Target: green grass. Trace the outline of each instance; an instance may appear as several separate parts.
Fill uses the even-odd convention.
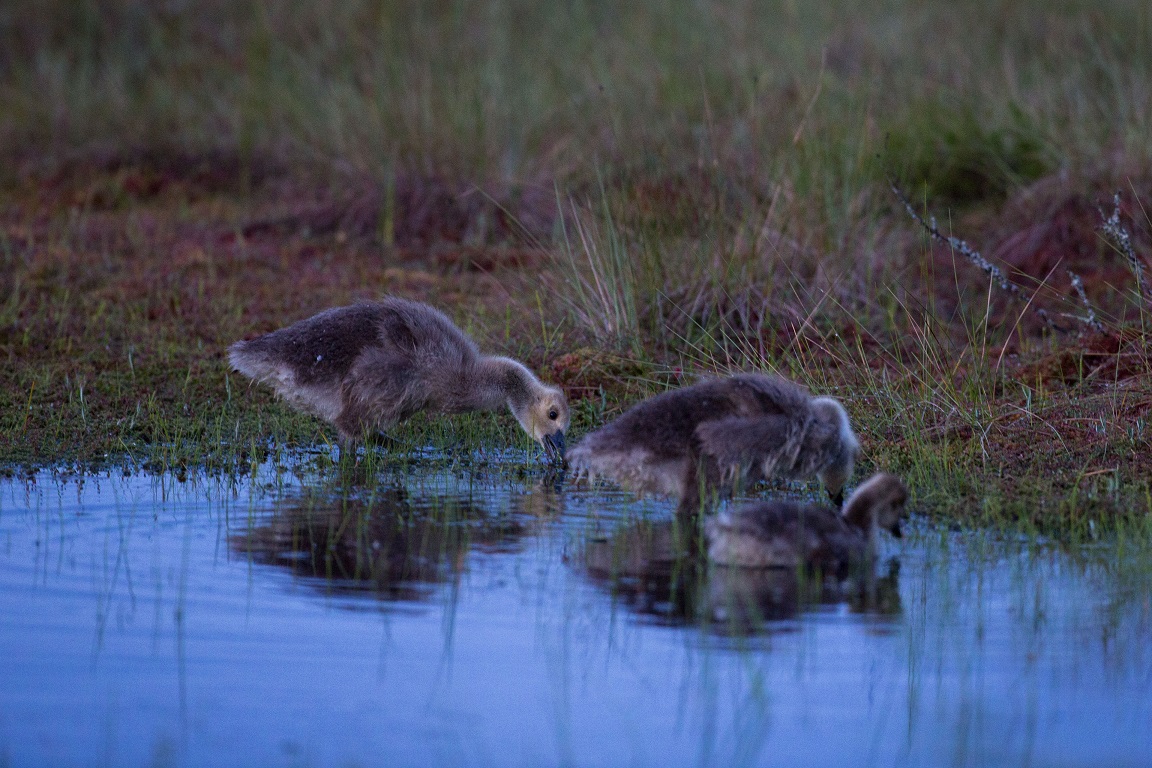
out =
[[[667,173],[706,164],[762,182],[787,171],[805,197],[819,189],[854,197],[889,135],[899,137],[909,169],[928,164],[934,151],[948,164],[956,150],[982,153],[967,160],[988,171],[1027,175],[1041,153],[1047,162],[1087,159],[1109,145],[1141,157],[1147,107],[1149,10],[1137,0],[1063,3],[1058,9],[1032,2],[910,3],[891,0],[862,9],[849,2],[810,7],[791,3],[538,4],[529,2],[469,3],[347,2],[335,7],[299,0],[249,5],[204,1],[174,9],[131,2],[35,2],[16,0],[2,18],[6,135],[24,145],[73,146],[87,142],[224,144],[244,154],[286,150],[294,157],[351,165],[376,174],[392,164],[431,163],[474,179],[584,177],[596,160]],[[983,156],[987,144],[1009,156]]]
[[[866,444],[865,472],[879,466],[905,475],[923,512],[1067,531],[1150,513],[1148,306],[1126,256],[1098,230],[1118,189],[1138,265],[1152,254],[1148,126],[1152,108],[1152,11],[1136,0],[1098,2],[852,3],[502,3],[310,2],[156,4],[14,1],[0,15],[0,324],[0,462],[9,467],[75,462],[242,470],[254,457],[332,441],[332,432],[227,373],[222,351],[232,342],[339,303],[393,292],[437,303],[489,349],[515,355],[570,390],[576,437],[641,397],[716,370],[771,369],[844,398]],[[463,456],[524,440],[509,417],[419,421],[397,431],[403,443],[463,448]],[[960,253],[930,242],[889,191],[890,178],[941,225],[998,264],[1031,300],[1012,299]],[[1080,274],[1103,333],[1078,321],[1087,311],[1065,275]]]

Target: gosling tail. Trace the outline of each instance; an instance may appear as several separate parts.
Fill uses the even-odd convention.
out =
[[[279,366],[275,365],[264,352],[258,349],[253,349],[251,342],[239,341],[229,346],[228,355],[229,363],[234,370],[256,381],[263,381],[280,377]]]

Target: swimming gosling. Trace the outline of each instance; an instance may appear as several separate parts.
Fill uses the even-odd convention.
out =
[[[718,565],[752,567],[818,567],[826,573],[842,573],[851,563],[868,561],[877,551],[879,529],[887,530],[897,537],[901,536],[900,522],[908,495],[904,484],[894,475],[882,473],[874,475],[856,489],[839,513],[827,507],[792,501],[763,502],[725,511],[705,521],[704,528],[709,560]]]
[[[234,370],[270,386],[293,407],[334,424],[343,442],[349,445],[371,431],[387,429],[421,411],[450,414],[479,410],[495,410],[507,405],[525,432],[541,444],[551,460],[564,460],[566,431],[570,414],[562,390],[542,383],[522,364],[510,358],[481,355],[475,343],[439,311],[423,303],[392,297],[333,309],[251,340],[237,342],[229,347],[229,360]]]
[[[842,404],[830,397],[812,397],[805,388],[776,376],[760,374],[739,374],[727,377],[707,379],[692,386],[666,392],[639,403],[613,421],[584,437],[568,456],[574,469],[589,476],[605,476],[637,492],[680,497],[679,514],[690,514],[702,509],[707,497],[716,491],[728,491],[734,483],[776,477],[798,479],[818,476],[837,506],[843,501],[843,487],[850,477],[860,448]]]

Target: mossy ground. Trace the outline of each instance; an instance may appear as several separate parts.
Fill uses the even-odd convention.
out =
[[[17,4],[1,29],[4,163],[0,181],[0,463],[11,470],[49,464],[199,467],[238,471],[273,445],[289,449],[331,442],[333,432],[227,371],[226,345],[338,304],[391,293],[434,303],[490,350],[514,355],[567,389],[574,404],[573,438],[647,395],[715,370],[770,369],[844,398],[865,446],[864,474],[879,467],[905,475],[926,514],[1068,531],[1152,512],[1150,315],[1131,263],[1099,232],[1117,189],[1139,265],[1149,268],[1152,186],[1146,131],[1151,108],[1152,23],[1144,3],[1104,3],[1072,3],[1057,17],[1042,3],[887,3],[861,14],[733,3],[633,9],[503,7],[490,19],[468,4],[414,14],[398,4],[350,3],[322,14],[310,3],[283,2],[251,15],[194,3],[180,13],[131,4]],[[523,440],[509,415],[418,421],[398,437],[470,450]],[[889,177],[1002,270],[1027,296],[1016,299],[954,249],[930,241],[889,190]],[[1075,290],[1070,270],[1084,281],[1086,305]]]

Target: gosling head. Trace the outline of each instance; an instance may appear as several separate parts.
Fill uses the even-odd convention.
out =
[[[512,412],[527,434],[541,444],[550,460],[563,463],[566,449],[565,435],[570,419],[569,411],[563,391],[558,388],[538,383],[532,390],[528,399],[522,402],[511,402]]]
[[[908,493],[906,488],[900,479],[893,475],[885,473],[878,473],[863,483],[852,493],[844,507],[842,514],[846,521],[866,531],[882,529],[888,531],[896,538],[902,537],[901,522]]]
[[[838,400],[828,397],[818,397],[813,400],[812,406],[818,420],[833,428],[833,438],[827,448],[827,460],[817,474],[834,504],[841,506],[844,501],[843,489],[852,475],[855,462],[859,455],[860,445],[851,428],[847,412]]]

